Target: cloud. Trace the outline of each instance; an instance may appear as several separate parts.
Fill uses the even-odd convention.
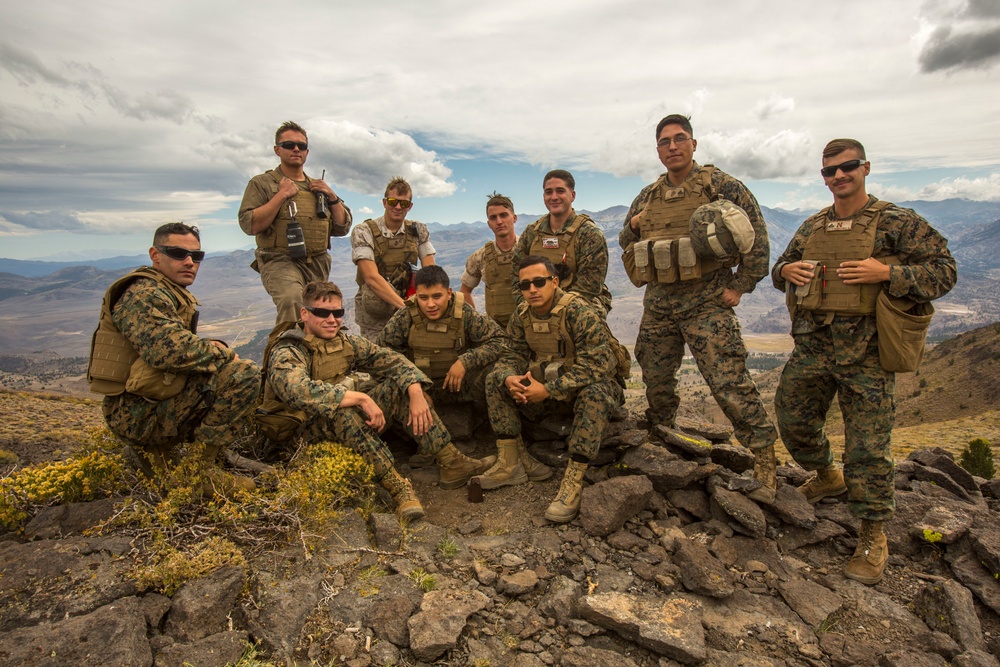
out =
[[[76,213],[61,211],[32,211],[24,212],[0,211],[0,216],[8,224],[0,227],[1,233],[23,233],[31,231],[87,231],[87,225]]]
[[[717,162],[726,171],[738,177],[759,180],[775,178],[795,178],[809,174],[815,167],[817,151],[811,133],[787,129],[768,136],[754,128],[733,133],[711,132],[700,137],[696,157],[700,154],[702,163]]]
[[[916,38],[919,44],[918,63],[921,71],[926,73],[967,69],[988,69],[1000,62],[1000,4],[993,0],[971,0],[956,2],[952,0],[929,3],[922,8],[922,27]]]
[[[937,182],[928,184],[918,189],[900,186],[882,185],[875,182],[868,182],[868,191],[887,199],[899,201],[940,201],[948,199],[966,199],[977,201],[1000,202],[1000,173],[994,173],[988,176],[973,179],[961,177],[944,179]]]
[[[759,120],[764,121],[776,116],[791,114],[795,108],[795,103],[794,98],[782,96],[776,93],[772,93],[768,98],[759,100],[750,113]]]

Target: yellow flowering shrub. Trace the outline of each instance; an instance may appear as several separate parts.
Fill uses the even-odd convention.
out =
[[[303,522],[321,524],[333,518],[336,509],[353,500],[362,499],[371,494],[370,484],[374,471],[360,456],[341,444],[330,442],[322,442],[310,446],[303,462],[279,480],[276,496],[277,502],[296,511]]]
[[[184,582],[202,577],[218,568],[225,566],[246,566],[246,560],[241,550],[229,540],[219,537],[211,537],[203,541],[195,544],[188,549],[179,549],[165,543],[159,544],[155,555],[144,564],[138,566],[133,575],[141,590],[154,589],[168,596],[172,595]]]

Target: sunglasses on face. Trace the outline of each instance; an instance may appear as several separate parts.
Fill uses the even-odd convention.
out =
[[[825,178],[831,178],[836,175],[837,171],[839,170],[845,173],[851,172],[857,169],[865,163],[865,160],[856,159],[854,160],[847,161],[837,165],[833,165],[821,168],[820,173]]]
[[[519,281],[518,286],[521,291],[527,291],[532,286],[533,286],[539,289],[543,288],[549,280],[553,280],[554,276],[545,276],[543,277],[536,277],[532,279],[527,279]]]
[[[304,306],[305,309],[313,315],[321,319],[328,319],[331,315],[335,318],[339,319],[343,317],[345,313],[344,308],[334,309],[328,309],[317,307]]]
[[[412,205],[412,201],[403,199],[393,198],[388,198],[385,200],[388,208],[394,208],[398,205],[404,210],[409,209]]]
[[[167,246],[155,245],[154,247],[160,252],[170,258],[179,261],[185,261],[189,255],[194,263],[200,263],[205,257],[205,251],[199,250],[189,250],[184,248],[173,246]]]
[[[281,148],[288,150],[292,150],[296,148],[301,151],[308,151],[308,143],[304,142],[288,141],[283,141],[276,144]]]

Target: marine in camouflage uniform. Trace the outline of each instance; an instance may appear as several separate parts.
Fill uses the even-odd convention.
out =
[[[435,401],[455,402],[473,402],[486,409],[485,386],[486,376],[502,352],[506,341],[506,333],[491,317],[477,312],[468,303],[462,303],[462,350],[456,351],[452,348],[444,352],[448,358],[455,357],[462,365],[464,373],[458,391],[453,391],[451,387],[445,387],[446,375],[441,372],[428,372],[434,384],[430,392]],[[433,321],[446,321],[454,319],[456,296],[448,286],[446,273],[439,267],[426,267],[418,271],[416,278],[417,293],[407,300],[409,307],[400,309],[393,316],[379,335],[376,344],[399,352],[412,361],[415,353],[411,346],[411,334],[415,325],[411,307],[420,307],[421,293],[431,294],[434,287],[444,292],[448,302],[439,317],[435,317]],[[422,284],[424,273],[436,272],[442,282],[431,285]],[[422,319],[426,319],[426,313],[421,307]]]
[[[513,272],[513,253],[518,240],[515,230],[517,219],[512,201],[504,195],[494,192],[488,199],[486,207],[487,223],[495,237],[469,256],[461,280],[461,291],[467,303],[475,307],[473,291],[481,282],[485,282],[485,312],[505,329],[514,309],[514,299],[510,289]]]
[[[565,291],[579,294],[601,310],[604,316],[611,310],[612,297],[605,283],[608,269],[608,255],[607,242],[601,229],[585,214],[577,214],[571,205],[575,198],[575,181],[569,171],[553,170],[543,178],[544,203],[549,212],[525,228],[514,249],[512,264],[515,268],[529,255],[547,256],[563,273],[562,284]],[[516,306],[524,302],[524,298],[517,286],[518,278],[515,270],[512,276],[511,288]],[[553,232],[553,221],[562,221]]]
[[[350,209],[323,180],[308,177],[303,170],[309,148],[285,148],[281,144],[288,142],[307,144],[306,132],[298,125],[288,121],[276,131],[274,151],[281,161],[275,169],[253,177],[247,185],[239,210],[239,224],[244,233],[255,236],[257,248],[252,267],[260,273],[263,286],[277,307],[276,323],[297,320],[302,288],[310,281],[328,279],[331,266],[329,237],[345,236],[351,228],[352,218]],[[286,232],[292,219],[288,207],[293,201],[296,207],[295,219],[301,226],[305,239],[307,256],[294,260],[289,254]],[[321,194],[328,198],[327,218],[317,218],[317,199]]]
[[[668,172],[642,190],[632,203],[619,236],[619,244],[624,249],[641,239],[638,230],[632,227],[633,220],[647,207],[653,193],[665,183],[692,191],[704,178],[703,171],[710,168],[711,186],[702,196],[704,204],[713,199],[726,199],[743,209],[753,226],[755,237],[751,250],[743,254],[735,272],[725,266],[697,279],[667,283],[653,281],[645,286],[644,311],[634,352],[642,370],[648,404],[647,417],[652,424],[673,425],[680,400],[677,390],[677,374],[687,344],[714,398],[733,425],[736,438],[746,447],[757,450],[769,448],[776,440],[777,434],[765,410],[757,388],[746,367],[747,352],[733,307],[738,304],[741,295],[752,292],[768,271],[769,247],[766,225],[754,196],[740,181],[718,169],[700,166],[692,159],[697,142],[690,135],[690,124],[684,116],[667,116],[657,129],[658,142],[666,141],[665,147],[658,144],[658,154]],[[684,137],[679,144],[674,139]]]
[[[105,396],[102,408],[109,430],[145,452],[156,466],[166,462],[172,449],[181,443],[196,442],[203,444],[208,465],[213,463],[218,452],[231,445],[241,435],[259,392],[260,372],[253,362],[241,359],[221,342],[199,337],[190,325],[198,319],[189,309],[198,303],[187,291],[198,270],[189,254],[183,261],[171,258],[160,248],[198,250],[201,246],[195,229],[179,223],[171,223],[158,229],[150,254],[154,267],[140,270],[123,279],[130,283],[113,304],[109,303],[113,327],[139,355],[134,370],[144,363],[148,373],[169,378],[171,374],[184,378],[180,392],[159,401],[141,387],[133,387],[139,394],[119,388],[120,393]]]
[[[545,516],[555,522],[567,522],[577,514],[583,475],[590,461],[597,455],[604,432],[614,410],[624,403],[624,393],[615,376],[617,363],[600,310],[576,295],[564,300],[566,293],[559,288],[554,266],[546,257],[530,256],[519,264],[520,279],[545,278],[549,281],[540,288],[533,286],[524,291],[528,301],[520,305],[508,325],[508,345],[486,380],[486,393],[491,425],[498,438],[499,461],[480,478],[484,489],[546,478],[552,473],[526,453],[521,436],[521,413],[532,420],[540,420],[551,414],[573,414],[573,421],[567,444],[571,459],[558,494]],[[558,345],[572,357],[556,377],[548,377],[535,365],[545,351],[531,347],[529,336],[547,324],[553,337],[571,339]]]
[[[895,422],[894,375],[880,366],[875,313],[851,315],[794,307],[791,332],[796,345],[782,373],[775,399],[778,426],[786,448],[803,468],[819,471],[818,477],[801,488],[811,502],[848,491],[850,513],[862,520],[858,549],[844,573],[866,584],[879,581],[888,553],[881,525],[894,515],[894,467],[891,449],[891,431]],[[923,304],[946,294],[957,281],[957,266],[947,247],[947,240],[913,210],[882,204],[865,192],[865,178],[870,168],[860,142],[841,138],[830,142],[824,151],[824,180],[835,196],[835,205],[805,220],[771,271],[775,288],[794,294],[795,285],[810,284],[814,264],[803,260],[807,247],[821,250],[835,235],[871,221],[864,216],[875,215],[874,248],[856,259],[840,263],[840,268],[823,275],[824,282],[840,281],[859,289],[881,285],[892,297],[906,297]],[[834,396],[838,398],[845,427],[844,473],[833,467],[833,455],[824,426]],[[897,257],[898,266],[879,262],[878,258]]]

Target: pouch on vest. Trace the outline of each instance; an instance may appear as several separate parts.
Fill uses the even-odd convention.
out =
[[[661,283],[672,283],[677,281],[678,277],[677,266],[672,253],[672,241],[668,239],[651,241],[652,249],[653,262],[656,268],[656,273],[657,281]]]
[[[647,240],[645,241],[639,241],[634,244],[636,273],[636,277],[643,283],[647,283],[655,280],[656,276],[655,263],[652,251],[652,242]]]
[[[688,236],[677,240],[678,276],[681,281],[698,279],[702,276],[701,265],[699,258]]]
[[[918,368],[922,359],[927,333],[934,311],[932,303],[917,303],[909,299],[892,297],[884,290],[878,294],[875,308],[880,366],[885,370],[892,372],[912,372]]]
[[[628,245],[622,255],[622,259],[626,273],[633,285],[640,288],[649,282],[641,276],[646,274],[640,274],[637,266],[636,257],[636,247],[640,242],[636,242]],[[648,254],[646,254],[646,262],[648,267]]]
[[[186,375],[160,371],[149,366],[141,357],[137,357],[131,365],[125,387],[126,392],[157,401],[165,400],[176,396],[183,388],[186,382]]]
[[[360,287],[362,309],[371,317],[377,320],[384,320],[389,318],[396,312],[397,308],[391,304],[382,300],[373,290],[366,285]]]
[[[292,438],[299,427],[305,419],[306,415],[305,411],[296,411],[280,410],[271,412],[259,407],[255,412],[254,418],[261,433],[270,440],[276,443],[284,442]]]

